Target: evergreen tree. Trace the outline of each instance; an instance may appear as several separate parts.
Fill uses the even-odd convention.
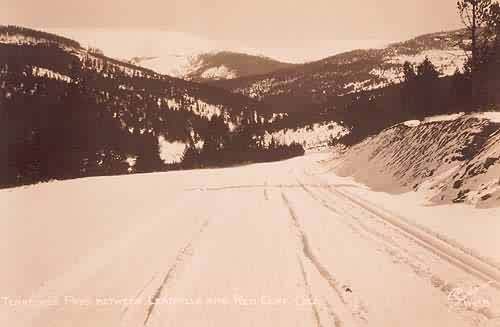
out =
[[[198,150],[193,146],[191,145],[187,145],[182,156],[181,163],[181,167],[185,169],[190,169],[195,168],[200,166],[200,154]]]
[[[158,138],[152,134],[145,134],[138,138],[138,145],[136,163],[134,167],[135,171],[140,173],[149,172],[161,171],[165,170],[166,166],[162,159],[160,158]]]
[[[427,57],[424,61],[415,67],[407,62],[404,65],[404,81],[401,87],[401,100],[405,109],[408,113],[416,118],[436,113],[439,109],[440,102],[439,99],[439,78],[440,74],[432,63]]]
[[[471,40],[471,59],[472,71],[475,72],[480,64],[487,46],[488,39],[487,35],[482,34],[489,32],[485,27],[490,19],[490,10],[493,3],[492,0],[459,0],[457,3],[458,10],[463,23],[466,27],[469,33]]]
[[[471,76],[471,86],[470,95],[474,104],[479,104],[482,97],[486,96],[484,93],[485,89],[481,85],[481,71],[485,70],[489,59],[491,58],[491,50],[492,46],[491,41],[497,32],[497,25],[500,20],[500,12],[498,2],[491,0],[459,0],[457,3],[458,10],[463,23],[467,30],[471,41],[470,48],[466,46],[467,54],[470,52],[467,65],[469,68],[464,71],[469,71]]]
[[[205,141],[202,152],[203,158],[209,162],[214,163],[218,160],[219,153],[227,146],[229,139],[229,128],[225,123],[223,117],[214,115],[210,120],[208,124],[206,133],[204,141]]]

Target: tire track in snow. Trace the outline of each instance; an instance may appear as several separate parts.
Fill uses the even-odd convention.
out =
[[[450,292],[457,287],[456,283],[448,282],[431,271],[430,266],[421,260],[421,258],[413,254],[396,241],[377,231],[363,223],[361,219],[344,210],[341,215],[348,216],[355,220],[361,229],[374,237],[374,241],[383,243],[384,251],[390,256],[407,264],[417,275],[428,279],[433,286],[449,296]],[[455,259],[453,253],[449,254],[443,251],[439,246],[435,247],[433,242],[426,242],[425,239],[421,239],[411,233],[388,221],[373,210],[366,209],[365,205],[347,196],[344,196],[342,192],[330,188],[329,193],[336,195],[339,199],[347,200],[371,215],[372,219],[376,219],[388,228],[399,234],[404,238],[430,252],[437,257],[465,272],[476,277],[492,286],[498,290],[498,282],[492,281],[473,265],[469,267],[461,260],[460,255]],[[339,211],[331,206],[326,200],[316,195],[302,183],[297,179],[304,189],[312,198],[320,203],[327,209],[338,215]],[[496,319],[496,316],[490,309],[472,310],[472,311],[483,316],[489,320]],[[410,256],[415,262],[408,260]],[[408,257],[401,254],[406,253]],[[453,245],[448,244],[451,248]]]
[[[263,184],[257,184],[237,185],[215,186],[205,186],[193,187],[182,189],[186,192],[201,191],[207,192],[208,191],[216,191],[214,192],[229,190],[252,189],[267,189],[272,188],[276,189],[291,188],[300,188],[300,185],[296,184],[271,184],[265,183]],[[322,188],[327,189],[330,187],[335,187],[356,188],[357,186],[350,184],[308,184],[309,187]]]
[[[302,227],[299,222],[298,217],[289,200],[283,192],[281,192],[283,201],[289,212],[289,214],[298,233],[302,247],[302,252],[305,257],[313,266],[322,278],[326,281],[330,288],[334,291],[338,298],[344,306],[348,307],[353,317],[362,322],[367,322],[367,310],[361,302],[355,301],[359,303],[354,303],[346,297],[340,284],[322,264],[318,258],[314,254],[310,245],[310,243]],[[333,318],[340,323],[340,320]]]
[[[306,290],[310,303],[312,303],[311,308],[312,306],[312,311],[315,319],[316,325],[318,327],[322,327],[321,320],[320,318],[318,309],[316,305],[316,301],[314,299],[312,293],[311,288],[308,282],[307,276],[302,260],[298,256],[298,261],[305,286]]]
[[[497,268],[482,260],[463,251],[444,241],[439,239],[395,216],[393,217],[367,205],[349,195],[334,189],[331,189],[335,194],[355,204],[371,213],[376,217],[395,227],[405,233],[417,243],[442,259],[485,282],[491,283],[493,287],[500,289],[500,272]]]
[[[361,209],[370,213],[378,219],[394,227],[402,233],[442,259],[485,282],[490,283],[494,287],[500,290],[500,267],[467,250],[460,246],[452,244],[438,235],[404,218],[380,208],[368,201],[362,202],[353,196],[339,190],[333,186],[328,186],[329,191],[336,196],[344,199]],[[309,174],[310,177],[318,179],[313,175]],[[326,201],[320,200],[324,206]],[[328,204],[326,208],[332,208]],[[299,179],[296,180],[303,185]]]
[[[302,246],[302,250],[305,257],[311,262],[322,277],[327,281],[330,286],[336,293],[342,302],[346,305],[346,302],[343,295],[338,287],[339,283],[338,282],[319,261],[312,252],[309,242],[298,220],[298,218],[288,199],[282,191],[282,198],[289,212],[291,218],[299,234]]]
[[[333,309],[329,302],[325,299],[323,300],[328,311],[328,313],[332,319],[335,327],[342,327],[343,325],[342,321],[340,319]]]
[[[172,265],[164,276],[162,282],[151,299],[151,303],[148,308],[146,316],[143,325],[146,327],[156,306],[156,301],[160,298],[163,291],[166,286],[173,276],[180,265],[185,262],[185,260],[188,255],[192,255],[192,246],[194,242],[203,232],[208,225],[209,221],[206,220],[201,227],[193,239],[186,244],[178,253],[175,260],[174,264]]]
[[[303,189],[310,197],[319,202],[321,202],[324,207],[334,213],[340,216],[348,216],[356,222],[357,226],[341,219],[339,221],[347,226],[355,233],[364,239],[377,242],[383,246],[386,253],[398,260],[401,260],[408,264],[414,271],[418,275],[426,274],[424,275],[435,281],[438,277],[434,275],[427,269],[422,268],[423,262],[420,257],[410,252],[395,240],[392,238],[387,236],[373,228],[370,227],[359,218],[350,213],[345,209],[341,211],[333,207],[325,200],[315,194],[303,184],[301,183]],[[397,252],[397,250],[405,254],[412,259],[416,261],[414,262],[407,260],[402,254]]]
[[[452,284],[448,283],[431,271],[429,265],[423,261],[421,257],[411,252],[400,244],[397,240],[382,233],[364,223],[362,219],[352,214],[346,209],[340,211],[328,204],[328,202],[316,195],[304,185],[302,185],[305,192],[313,199],[321,203],[325,208],[338,215],[344,217],[349,217],[357,223],[355,225],[343,219],[339,219],[339,221],[360,237],[369,241],[375,242],[382,247],[377,250],[383,251],[393,259],[395,263],[401,262],[409,266],[413,271],[417,275],[427,279],[431,282],[434,287],[439,288],[445,293],[454,288]],[[407,240],[413,242],[413,240],[401,235]],[[372,216],[371,219],[377,219]]]
[[[154,281],[157,275],[158,274],[154,274],[151,279],[146,282],[145,284],[138,292],[134,297],[134,299],[132,302],[132,303],[136,303],[140,297],[145,291],[150,284]],[[120,321],[123,321],[123,319],[131,306],[127,305],[122,310],[120,317]]]
[[[354,217],[345,210],[341,211],[332,206],[326,201],[318,196],[313,192],[304,184],[298,179],[297,180],[302,190],[305,192],[314,200],[321,203],[322,205],[330,211],[340,216],[348,215],[354,218]],[[361,230],[353,224],[343,220],[340,221],[354,233],[360,237],[364,239],[371,239],[364,234],[366,233],[361,232]]]

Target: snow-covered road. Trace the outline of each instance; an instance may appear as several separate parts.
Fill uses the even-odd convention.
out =
[[[361,186],[321,173],[317,162],[321,154],[276,163],[258,164],[231,168],[74,180],[0,191],[0,260],[0,326],[72,327],[83,326],[368,326],[500,326],[500,268],[489,251],[488,258],[467,250],[468,244],[450,242],[406,217],[390,212],[379,204],[352,191]]]

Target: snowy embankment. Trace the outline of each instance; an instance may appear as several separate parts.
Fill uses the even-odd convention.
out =
[[[460,114],[432,117],[422,121],[410,121],[391,127],[353,147],[348,150],[336,170],[339,175],[350,176],[374,189],[394,193],[401,193],[411,190],[422,192],[432,203],[458,203],[463,202],[480,207],[496,207],[500,205],[500,112],[468,115]]]

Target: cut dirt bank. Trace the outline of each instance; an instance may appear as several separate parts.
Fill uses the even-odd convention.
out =
[[[423,121],[412,121],[393,126],[349,149],[335,165],[335,172],[341,176],[349,176],[375,190],[397,193],[401,193],[413,190],[425,193],[426,197],[434,203],[467,203],[483,208],[500,206],[500,113],[492,113],[465,115],[459,114],[429,118]]]

